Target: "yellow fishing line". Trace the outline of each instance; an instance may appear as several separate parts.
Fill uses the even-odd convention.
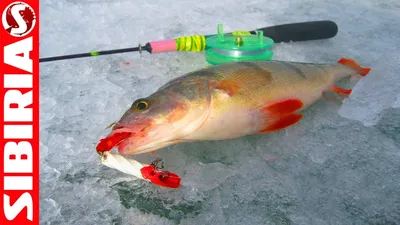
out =
[[[248,31],[236,31],[232,32],[233,37],[234,36],[243,35],[248,35],[252,34]]]
[[[177,51],[185,51],[200,52],[206,49],[206,40],[205,36],[199,35],[195,35],[193,36],[186,36],[175,39],[176,41]]]

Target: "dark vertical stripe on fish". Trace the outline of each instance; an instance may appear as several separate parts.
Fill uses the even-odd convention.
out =
[[[273,79],[272,73],[268,70],[260,66],[254,61],[249,61],[245,62],[241,62],[241,64],[246,66],[247,67],[248,67],[249,74],[255,74],[262,75],[262,77],[264,77],[268,83],[272,81]],[[246,71],[246,69],[241,70],[244,71]]]
[[[306,79],[307,77],[306,75],[300,68],[293,64],[288,62],[282,62],[284,65],[293,70],[297,73],[296,74],[300,75],[301,77]]]

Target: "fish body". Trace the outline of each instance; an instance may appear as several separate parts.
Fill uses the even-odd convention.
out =
[[[237,62],[219,65],[192,72],[170,81],[148,97],[136,100],[131,107],[114,127],[108,138],[116,134],[123,132],[131,134],[119,142],[113,141],[108,147],[118,146],[119,151],[124,154],[138,154],[153,151],[177,143],[210,140],[219,140],[230,139],[255,134],[266,133],[280,130],[298,123],[303,116],[300,112],[320,99],[325,92],[335,92],[349,95],[352,91],[336,87],[336,82],[347,77],[365,75],[369,72],[370,68],[362,68],[354,60],[342,58],[337,64],[320,64],[278,61],[259,61]]]

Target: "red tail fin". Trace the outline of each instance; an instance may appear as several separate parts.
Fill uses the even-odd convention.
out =
[[[345,65],[349,67],[357,70],[361,76],[365,76],[369,73],[371,69],[370,68],[362,67],[355,61],[351,59],[347,58],[342,58],[337,62],[340,64],[341,64]]]

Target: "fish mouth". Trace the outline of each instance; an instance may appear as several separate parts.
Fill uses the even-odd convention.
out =
[[[99,153],[107,151],[110,151],[117,146],[119,151],[123,150],[128,144],[129,146],[130,139],[136,137],[142,137],[146,136],[146,132],[144,131],[150,126],[148,125],[136,125],[133,127],[117,126],[113,128],[113,131],[106,137],[100,140],[96,147],[96,151]]]

